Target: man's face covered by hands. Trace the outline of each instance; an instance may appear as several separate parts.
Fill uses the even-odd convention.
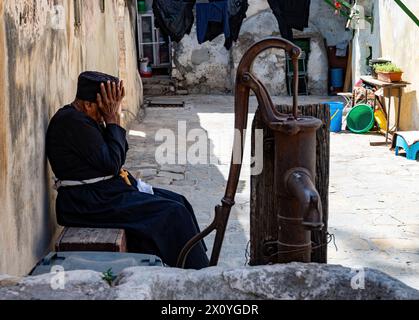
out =
[[[79,75],[78,87],[75,106],[76,105],[78,110],[83,112],[97,122],[104,122],[107,124],[119,124],[122,110],[122,101],[125,96],[125,90],[123,82],[116,77],[95,71],[86,71]]]
[[[83,101],[82,105],[83,109],[82,111],[87,115],[94,120],[99,123],[102,123],[104,120],[102,115],[96,102]]]
[[[122,111],[122,101],[125,96],[125,90],[123,81],[118,82],[120,83],[108,81],[106,84],[104,83],[101,84],[101,92],[97,94],[97,104],[99,112],[103,116],[103,120],[108,124],[114,123],[119,124]]]

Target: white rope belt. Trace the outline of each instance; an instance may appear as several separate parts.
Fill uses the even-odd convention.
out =
[[[109,176],[96,178],[85,180],[78,181],[62,180],[54,179],[55,182],[54,187],[57,191],[60,187],[67,187],[85,185],[92,184],[103,181],[112,179],[115,176],[111,175]]]

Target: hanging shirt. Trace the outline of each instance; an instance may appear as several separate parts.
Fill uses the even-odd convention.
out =
[[[218,0],[220,1],[212,0],[214,1],[209,0],[209,3],[202,3],[198,1],[196,5],[197,31],[198,43],[201,44],[207,41],[211,41],[221,34],[224,33],[226,39],[229,39],[231,35],[230,30],[228,7],[227,0]]]
[[[185,34],[189,34],[192,28],[194,21],[193,8],[195,4],[195,0],[153,0],[153,11],[157,26],[167,35],[170,36],[173,41],[178,42],[183,38]]]
[[[237,41],[240,33],[240,31],[243,21],[246,17],[246,13],[248,9],[249,5],[248,4],[248,0],[228,0],[228,6],[229,18],[231,37],[225,41],[225,45],[226,49],[230,49],[233,42]]]

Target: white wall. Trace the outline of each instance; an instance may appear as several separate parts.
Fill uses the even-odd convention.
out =
[[[419,55],[418,51],[419,37],[419,28],[402,10],[393,0],[364,0],[359,2],[366,7],[368,13],[372,12],[374,17],[373,32],[371,32],[370,24],[368,24],[366,29],[359,30],[355,33],[354,44],[353,66],[354,74],[353,81],[357,81],[361,75],[367,73],[366,60],[368,54],[367,47],[371,45],[372,49],[373,58],[383,57],[390,60],[402,68],[404,72],[403,76],[403,80],[412,83],[405,89],[402,101],[401,124],[402,130],[419,130]],[[415,0],[404,0],[405,5],[419,17],[419,1]]]
[[[124,0],[106,0],[106,12],[100,12],[99,1],[83,1],[81,20],[82,26],[75,28],[73,0],[56,0],[56,3],[64,6],[64,29],[52,29],[50,16],[54,2],[47,0],[16,0],[14,1],[0,1],[0,204],[0,273],[19,275],[29,272],[36,262],[51,248],[53,237],[57,231],[55,215],[55,192],[52,188],[52,181],[45,154],[45,135],[49,120],[58,108],[73,101],[75,97],[78,74],[82,71],[93,69],[117,75],[121,75],[126,82],[127,89],[126,108],[133,113],[137,113],[142,97],[141,82],[137,73],[132,13]]]

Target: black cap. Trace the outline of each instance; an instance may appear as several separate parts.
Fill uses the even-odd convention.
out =
[[[99,72],[93,71],[87,71],[80,74],[78,80],[77,93],[76,98],[82,100],[93,102],[97,102],[97,94],[101,92],[100,87],[101,83],[105,83],[108,81],[112,82],[119,83],[119,79],[113,76]]]

